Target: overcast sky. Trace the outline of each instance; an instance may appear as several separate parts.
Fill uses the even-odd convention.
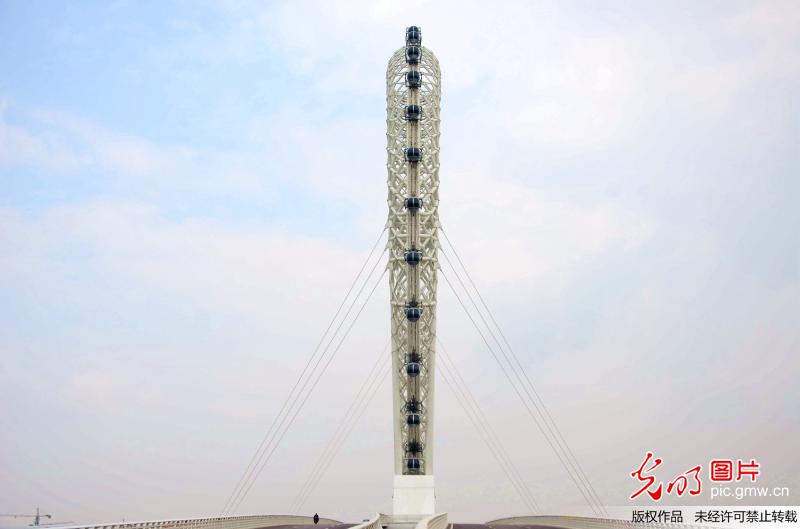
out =
[[[800,3],[794,2],[479,2],[22,2],[0,1],[0,512],[27,512],[39,506],[60,521],[106,521],[206,515],[219,511],[316,343],[386,218],[385,66],[410,23],[422,25],[424,44],[436,53],[442,66],[441,220],[603,501],[624,506],[635,485],[629,476],[649,449],[665,459],[661,480],[715,457],[760,460],[763,484],[791,487],[793,498],[765,502],[798,504],[800,489],[800,316]],[[239,512],[285,513],[388,337],[388,288],[382,285]],[[582,501],[445,284],[440,282],[439,335],[546,513],[584,512]],[[444,383],[437,386],[436,480],[439,508],[459,520],[484,520],[526,511]],[[304,509],[347,521],[391,510],[392,448],[389,377]]]

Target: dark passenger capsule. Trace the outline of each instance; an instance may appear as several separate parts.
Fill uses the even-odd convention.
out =
[[[421,262],[422,256],[420,252],[414,249],[405,252],[404,259],[406,263],[412,266],[416,266]]]
[[[406,371],[407,375],[411,377],[415,377],[419,375],[420,373],[421,368],[419,363],[408,363],[406,366]]]
[[[420,72],[416,71],[410,71],[406,73],[406,86],[410,88],[419,88],[421,85],[421,76]]]
[[[421,315],[421,309],[417,307],[407,307],[405,310],[407,318],[410,322],[416,322],[420,319]]]
[[[405,149],[405,159],[410,162],[417,162],[421,160],[422,156],[422,150],[417,147],[409,147]]]
[[[406,460],[406,465],[409,470],[420,470],[421,468],[421,461],[418,459],[414,458]]]
[[[406,46],[421,46],[421,31],[419,27],[415,26],[411,26],[406,29]]]
[[[418,426],[421,422],[421,416],[418,414],[408,414],[406,417],[406,421],[409,426]]]
[[[405,207],[412,212],[416,212],[417,210],[421,209],[423,203],[421,198],[417,197],[407,197],[404,203]]]
[[[407,64],[418,64],[421,56],[421,51],[420,47],[414,46],[407,46],[405,52],[405,56]]]
[[[418,453],[422,452],[422,444],[416,441],[412,441],[407,444],[407,450],[405,451],[412,453]]]
[[[405,109],[405,119],[409,121],[418,121],[420,117],[421,113],[421,109],[419,105],[407,105]]]

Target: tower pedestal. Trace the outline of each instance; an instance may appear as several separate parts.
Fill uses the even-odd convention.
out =
[[[434,475],[394,475],[393,517],[420,517],[434,515],[435,513]]]

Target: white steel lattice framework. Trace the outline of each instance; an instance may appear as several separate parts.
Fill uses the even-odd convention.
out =
[[[395,484],[394,497],[394,514],[420,515],[434,513],[433,474],[433,411],[436,322],[439,177],[440,72],[438,61],[430,50],[421,46],[421,35],[418,28],[412,26],[406,30],[406,46],[392,54],[387,71],[387,111],[389,271],[391,314]]]

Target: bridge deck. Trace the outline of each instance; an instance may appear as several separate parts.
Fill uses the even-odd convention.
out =
[[[520,525],[492,525],[468,523],[452,523],[449,529],[554,529],[555,525],[538,525],[534,524]]]
[[[262,529],[348,529],[358,524],[351,523],[331,524],[325,524],[321,520],[319,524],[311,524],[287,525],[271,526]]]

